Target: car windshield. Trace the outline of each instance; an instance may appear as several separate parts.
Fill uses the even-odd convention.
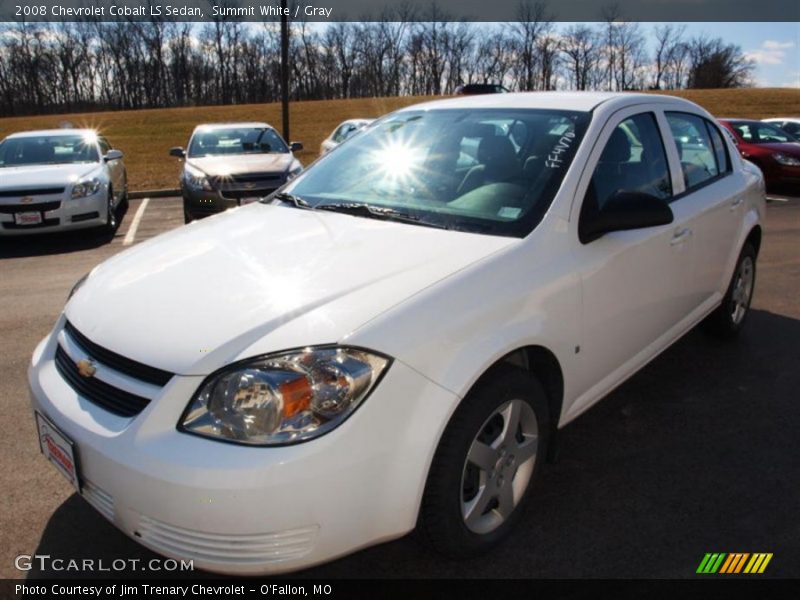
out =
[[[0,143],[0,167],[8,167],[98,162],[99,158],[95,135],[75,135],[66,135],[30,136],[15,138],[8,138]]]
[[[579,145],[590,119],[590,113],[537,109],[442,109],[403,111],[390,115],[375,123],[336,152],[329,154],[282,192],[302,207],[349,212],[357,216],[383,218],[400,217],[406,222],[487,234],[523,237],[537,225],[551,203]]]
[[[198,130],[192,137],[187,155],[191,158],[207,156],[252,154],[285,153],[289,152],[288,146],[274,129],[261,127],[232,127],[230,128],[211,128]]]
[[[737,133],[745,142],[755,144],[796,142],[799,140],[788,133],[777,127],[766,123],[752,122],[731,122],[731,125]]]

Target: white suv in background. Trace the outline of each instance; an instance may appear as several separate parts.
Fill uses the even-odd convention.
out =
[[[12,134],[0,142],[0,236],[91,227],[104,227],[109,233],[117,230],[117,208],[127,200],[127,178],[121,151],[113,149],[105,137],[90,129],[56,129]]]
[[[685,99],[644,94],[526,93],[463,97],[412,106],[386,116],[302,173],[271,198],[148,241],[113,257],[79,282],[53,330],[34,351],[29,379],[43,452],[94,507],[134,540],[166,556],[194,560],[195,566],[228,573],[272,573],[300,569],[418,529],[439,552],[458,557],[484,552],[513,530],[531,485],[561,429],[703,320],[715,333],[733,337],[745,322],[753,290],[765,208],[763,179],[758,169],[741,159],[709,113]]]

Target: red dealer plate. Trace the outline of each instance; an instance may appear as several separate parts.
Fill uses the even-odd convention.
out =
[[[73,442],[40,413],[35,413],[41,451],[71,483],[75,488],[80,493],[80,484],[76,462]]]
[[[23,212],[14,214],[15,224],[20,225],[34,225],[42,223],[42,216],[40,212]]]

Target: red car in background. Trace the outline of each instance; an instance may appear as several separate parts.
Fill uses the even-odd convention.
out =
[[[740,119],[719,119],[719,121],[730,133],[742,157],[756,164],[763,171],[768,191],[789,193],[793,195],[800,195],[800,140],[775,125],[756,120]]]

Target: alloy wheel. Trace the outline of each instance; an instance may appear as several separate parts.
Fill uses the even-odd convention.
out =
[[[520,399],[513,399],[498,407],[484,423],[472,442],[463,468],[461,494],[461,511],[466,527],[474,533],[485,534],[496,529],[505,522],[520,502],[533,474],[539,442],[539,427],[535,413],[528,403]]]

